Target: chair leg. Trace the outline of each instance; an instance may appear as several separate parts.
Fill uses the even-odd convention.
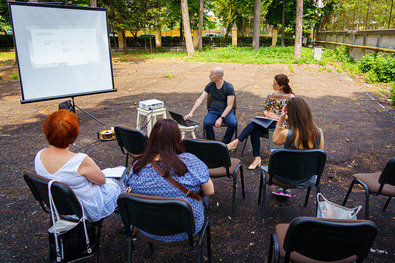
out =
[[[132,261],[132,249],[133,243],[132,238],[130,235],[128,242],[128,263],[131,263]]]
[[[149,246],[151,255],[154,253],[154,249],[153,244],[149,242]]]
[[[262,194],[263,178],[262,172],[261,170],[261,175],[259,187],[258,203],[259,206],[261,203]]]
[[[307,206],[309,198],[310,193],[311,191],[311,187],[309,187],[307,191],[306,197],[305,201],[304,206]]]
[[[383,209],[383,211],[386,211],[386,209],[388,206],[390,202],[392,197],[389,197],[387,200]]]
[[[208,258],[208,262],[211,262],[212,257],[211,250],[211,236],[210,227],[210,223],[209,223],[206,230],[207,240],[207,250]]]
[[[247,144],[248,138],[248,136],[245,140],[241,154],[241,157],[243,157],[246,146]]]
[[[198,245],[198,249],[197,262],[200,263],[202,262],[202,243],[199,243]]]
[[[365,197],[365,219],[368,220],[369,220],[369,200],[370,194],[368,190],[366,189],[364,189],[368,191],[365,191],[366,196]]]
[[[342,206],[346,206],[345,205],[351,192],[354,185],[356,181],[354,179],[351,183],[346,195],[344,200],[343,201]]]
[[[269,249],[268,250],[267,261],[265,262],[269,263],[272,262],[273,250],[274,247],[273,234],[271,234],[270,237]]]
[[[244,200],[245,197],[245,192],[244,177],[242,164],[239,169],[240,169],[240,176],[241,182],[242,192],[242,196]]]
[[[263,227],[265,226],[266,214],[266,183],[263,183],[262,186],[262,215],[262,221]]]
[[[233,179],[233,190],[232,205],[232,218],[234,218],[235,211],[236,195],[236,180],[237,176],[234,176]]]

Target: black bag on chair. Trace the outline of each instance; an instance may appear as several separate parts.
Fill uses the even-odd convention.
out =
[[[71,105],[71,100],[67,100],[59,104],[58,108],[59,110],[61,109],[65,109],[70,111],[74,111],[73,108],[72,103]]]

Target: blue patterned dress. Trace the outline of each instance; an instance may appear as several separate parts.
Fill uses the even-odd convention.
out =
[[[141,169],[138,175],[134,174],[132,169],[126,184],[126,187],[130,187],[133,193],[140,194],[157,196],[181,198],[187,201],[191,204],[194,213],[196,230],[195,234],[199,232],[202,227],[204,220],[204,210],[202,201],[197,201],[187,196],[165,179],[153,168],[151,164],[147,164],[143,169]],[[186,164],[188,171],[184,176],[175,176],[171,174],[173,178],[189,190],[199,192],[200,190],[200,185],[208,182],[209,178],[209,174],[207,166],[202,161],[192,154],[188,153],[183,153],[177,156]],[[164,236],[152,235],[142,231],[148,237],[165,242],[171,242],[180,241],[188,239],[188,235],[184,233],[168,236]],[[161,164],[158,165],[162,168]]]

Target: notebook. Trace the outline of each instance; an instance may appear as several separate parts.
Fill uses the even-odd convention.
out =
[[[262,117],[259,116],[255,117],[254,117],[252,121],[253,122],[263,127],[264,128],[268,128],[272,123],[277,121],[277,120],[266,117]]]
[[[173,119],[179,124],[187,127],[199,125],[199,123],[191,120],[184,120],[184,117],[180,114],[170,111],[169,112],[172,118]]]

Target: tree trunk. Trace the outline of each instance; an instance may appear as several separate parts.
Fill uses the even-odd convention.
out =
[[[296,21],[295,36],[295,40],[294,55],[295,59],[299,59],[302,58],[302,40],[303,20],[303,0],[297,0],[296,11]]]
[[[188,8],[188,4],[187,0],[181,0],[182,19],[184,28],[186,45],[187,52],[188,56],[194,55],[195,52],[192,39],[191,30],[190,25]]]
[[[90,0],[90,6],[93,7],[97,7],[97,0]]]
[[[261,0],[255,0],[254,7],[254,11],[253,30],[253,34],[252,49],[254,50],[258,49],[260,45],[259,46],[260,27],[260,20],[261,4]]]
[[[115,37],[116,33],[115,31],[112,31],[113,37],[113,41],[116,54],[117,52],[118,54],[118,50],[116,36]]]
[[[199,20],[198,37],[198,51],[201,52],[202,50],[202,41],[203,23],[203,4],[204,0],[200,0],[199,15]]]
[[[128,48],[127,47],[127,43],[125,34],[125,30],[122,30],[122,32],[123,38],[122,36],[124,47],[124,52],[127,53]]]
[[[182,46],[185,44],[184,40],[183,25],[182,19],[181,17],[180,26],[180,42]]]
[[[285,46],[284,40],[285,36],[285,6],[286,0],[283,0],[282,18],[282,25],[281,40],[281,46]]]

